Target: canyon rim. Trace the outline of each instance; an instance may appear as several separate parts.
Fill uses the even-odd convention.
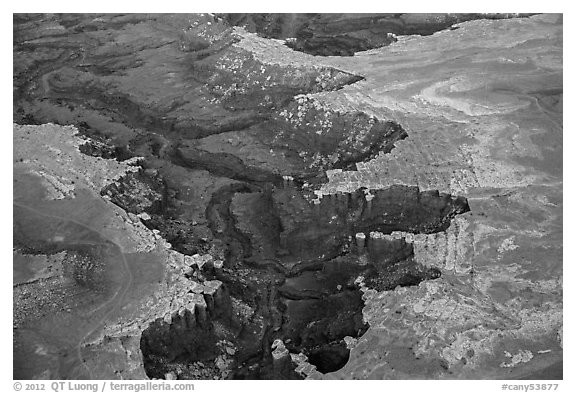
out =
[[[184,379],[563,379],[563,15],[557,14],[13,14],[13,379]]]

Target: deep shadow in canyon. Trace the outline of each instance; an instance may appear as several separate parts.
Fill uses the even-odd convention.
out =
[[[51,122],[76,125],[88,141],[80,150],[89,155],[118,160],[139,156],[143,169],[104,188],[100,193],[130,213],[148,215],[143,224],[158,231],[177,251],[189,256],[210,255],[210,262],[189,268],[191,309],[167,319],[158,319],[142,332],[141,348],[148,377],[164,379],[169,372],[182,379],[228,378],[243,379],[298,379],[292,355],[303,354],[321,373],[336,371],[347,363],[350,352],[345,338],[358,338],[369,328],[362,318],[362,288],[388,290],[439,277],[440,271],[416,264],[411,244],[382,236],[393,232],[432,233],[445,230],[454,216],[469,211],[466,199],[400,185],[381,190],[362,190],[319,197],[314,193],[327,181],[326,169],[355,170],[356,164],[390,152],[396,142],[409,136],[400,124],[358,112],[341,113],[322,107],[310,94],[339,89],[364,78],[333,68],[265,64],[233,44],[238,40],[225,22],[212,16],[132,15],[128,16],[16,15],[14,26],[15,75],[14,122]],[[322,39],[306,41],[310,52],[320,47],[349,56],[348,38],[331,48]],[[353,27],[368,22],[360,19],[340,24]],[[43,31],[37,27],[45,25],[62,27]]]
[[[346,364],[349,354],[344,337],[360,337],[368,327],[362,320],[363,301],[359,283],[378,290],[391,290],[398,286],[418,285],[422,280],[439,278],[441,271],[417,264],[414,260],[412,245],[402,240],[391,240],[382,235],[397,231],[416,233],[430,233],[445,230],[454,216],[469,210],[466,200],[435,192],[420,192],[417,188],[401,186],[375,191],[367,201],[365,189],[349,194],[328,195],[317,202],[306,200],[304,191],[291,185],[260,189],[240,184],[234,187],[225,187],[214,195],[206,213],[212,233],[222,246],[225,261],[222,269],[209,266],[193,271],[192,277],[202,280],[218,280],[223,283],[234,303],[243,302],[254,310],[254,314],[246,320],[230,306],[230,314],[208,320],[207,328],[200,328],[200,336],[214,330],[213,323],[221,326],[213,341],[231,340],[239,350],[233,358],[232,378],[294,378],[295,374],[279,374],[272,355],[272,343],[280,338],[290,353],[303,353],[320,372],[333,372]],[[149,343],[156,337],[160,343],[164,340],[150,332],[142,348],[150,369],[168,371],[169,367],[161,368],[157,353]],[[193,349],[185,353],[196,361],[202,360]],[[176,335],[167,342],[182,343]],[[176,344],[175,351],[180,352],[186,345]],[[161,359],[168,362],[174,355],[165,355]],[[176,249],[186,251],[185,245],[179,244]],[[188,332],[191,340],[199,334]]]
[[[249,32],[255,32],[264,37],[286,40],[286,45],[295,50],[318,56],[353,56],[356,52],[364,51],[389,45],[397,40],[396,36],[403,35],[430,35],[436,32],[450,28],[455,24],[478,19],[497,19],[526,16],[530,14],[490,14],[486,13],[416,14],[412,13],[380,14],[345,14],[323,13],[297,14],[293,13],[273,14],[221,14],[222,18],[232,25],[245,27]]]

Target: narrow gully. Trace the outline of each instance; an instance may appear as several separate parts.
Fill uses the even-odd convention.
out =
[[[314,126],[287,125],[279,120],[267,120],[257,126],[261,142],[271,143],[264,133],[269,126],[281,124],[279,135],[285,148],[297,149],[306,144],[309,152],[317,151],[327,156],[337,152],[338,158],[312,165],[306,159],[286,177],[267,169],[246,165],[240,155],[205,152],[193,141],[173,141],[162,155],[163,167],[154,166],[150,157],[143,162],[146,168],[137,177],[151,190],[145,203],[136,203],[144,193],[130,194],[143,187],[109,187],[104,191],[113,202],[134,213],[145,211],[153,217],[144,223],[152,229],[158,229],[176,250],[187,255],[211,253],[223,256],[224,267],[196,269],[189,277],[197,282],[222,282],[228,299],[219,311],[208,298],[206,311],[195,311],[196,324],[186,320],[166,322],[160,319],[143,332],[141,346],[148,377],[161,378],[172,371],[180,378],[301,379],[289,354],[302,354],[322,373],[334,372],[344,366],[350,356],[344,337],[359,338],[368,328],[362,317],[363,300],[358,281],[378,290],[388,290],[439,277],[440,271],[416,265],[411,244],[370,237],[371,232],[387,234],[397,231],[416,233],[431,233],[445,230],[454,216],[469,210],[466,199],[432,191],[421,192],[417,187],[396,186],[383,190],[360,190],[350,193],[327,195],[317,200],[313,191],[326,181],[325,170],[339,167],[349,169],[381,152],[388,153],[397,141],[408,136],[400,125],[392,122],[380,122],[361,113],[342,115],[334,115],[330,133],[325,140],[315,137]],[[202,172],[228,183],[213,189],[203,211],[210,236],[201,242],[188,235],[173,236],[172,227],[185,234],[191,233],[195,225],[183,218],[188,208],[178,205],[178,187],[165,163],[189,172],[189,176]],[[360,124],[368,136],[355,149],[341,143],[354,131],[354,124]],[[274,358],[272,345],[280,339],[286,349],[283,359]],[[324,117],[327,112],[314,110],[308,113],[307,122],[319,116]],[[154,142],[156,138],[141,138],[135,142],[144,146]],[[221,342],[230,343],[235,350],[224,351]],[[367,238],[362,246],[356,237],[358,233]],[[154,154],[160,159],[159,149],[147,149]],[[294,141],[290,134],[299,135]]]
[[[297,374],[279,375],[274,366],[271,344],[280,338],[292,354],[304,353],[321,373],[336,371],[345,365],[350,355],[343,337],[359,338],[369,327],[362,320],[363,301],[357,278],[363,277],[366,285],[379,290],[389,290],[399,286],[418,285],[422,280],[439,278],[439,270],[422,267],[414,262],[412,246],[401,240],[389,240],[382,237],[370,237],[370,232],[389,234],[394,231],[405,231],[413,233],[431,233],[445,230],[454,216],[469,210],[465,199],[435,192],[421,192],[415,187],[400,186],[375,191],[372,199],[367,200],[365,190],[322,198],[319,203],[310,203],[304,196],[307,192],[293,185],[282,187],[273,186],[269,192],[240,183],[222,188],[214,193],[206,212],[210,229],[226,245],[227,255],[223,269],[199,270],[196,278],[221,281],[228,289],[231,297],[253,307],[256,317],[246,322],[235,320],[232,314],[214,319],[216,324],[228,324],[228,330],[240,332],[234,342],[238,349],[229,378],[245,379],[298,378]],[[152,369],[159,368],[152,351],[143,346],[143,352]],[[235,196],[253,196],[252,204],[234,204]],[[363,246],[355,240],[357,232],[369,235]],[[162,372],[148,375],[158,377],[165,374],[171,367],[161,367]]]
[[[189,271],[191,308],[186,313],[155,321],[142,332],[141,347],[147,376],[164,379],[169,372],[182,379],[233,378],[298,379],[291,355],[303,354],[323,374],[344,367],[350,355],[344,337],[359,338],[368,328],[362,317],[363,300],[358,282],[381,291],[438,277],[439,272],[416,265],[410,243],[370,235],[394,232],[429,233],[445,230],[454,216],[469,210],[465,199],[403,186],[374,191],[369,199],[365,190],[315,199],[313,191],[327,181],[326,169],[354,170],[356,164],[390,152],[396,142],[409,136],[399,123],[379,120],[360,111],[341,113],[325,108],[308,94],[336,90],[365,78],[329,67],[284,66],[265,64],[231,43],[236,39],[230,29],[223,28],[221,41],[200,50],[150,37],[147,53],[137,45],[125,49],[130,55],[117,63],[116,49],[105,45],[109,41],[88,30],[68,29],[66,39],[74,41],[73,50],[87,56],[81,61],[70,53],[70,44],[57,38],[48,44],[64,48],[63,55],[34,67],[31,78],[18,80],[19,93],[15,95],[16,120],[32,116],[41,122],[71,123],[62,108],[74,113],[75,122],[82,125],[83,136],[104,136],[99,143],[83,148],[84,154],[101,154],[123,159],[129,156],[143,156],[141,173],[128,175],[102,190],[115,204],[134,214],[146,212],[152,218],[143,222],[157,231],[184,255],[208,254],[225,262],[222,267],[207,266]],[[165,61],[175,68],[183,87],[166,86],[167,91],[153,91],[155,105],[123,85],[124,71],[144,67],[148,58],[137,59],[162,47]],[[116,136],[105,124],[119,123],[133,132],[132,136]],[[173,97],[197,97],[203,100],[190,100],[190,109],[182,112]],[[93,113],[105,114],[108,123],[93,122]],[[281,339],[286,352],[271,349]],[[207,288],[202,294],[194,290],[199,284]],[[104,51],[95,56],[94,48]]]

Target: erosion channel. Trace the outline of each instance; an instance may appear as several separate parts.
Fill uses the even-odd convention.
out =
[[[469,210],[465,199],[400,185],[382,190],[361,190],[324,196],[316,191],[326,181],[325,170],[337,168],[351,169],[379,153],[391,151],[395,141],[408,135],[398,123],[380,121],[362,113],[336,114],[314,108],[306,113],[304,122],[293,124],[280,118],[285,113],[303,113],[299,103],[305,99],[271,90],[276,102],[268,113],[260,110],[260,120],[251,125],[260,143],[277,148],[281,139],[283,159],[302,149],[315,159],[292,163],[289,173],[281,160],[278,165],[268,157],[264,165],[246,164],[242,143],[223,152],[212,148],[210,137],[173,140],[170,136],[152,136],[151,150],[168,162],[174,172],[183,170],[192,187],[184,189],[166,169],[151,166],[138,175],[130,175],[102,192],[126,210],[149,215],[145,225],[157,230],[180,252],[190,256],[191,294],[203,296],[206,306],[196,306],[195,315],[183,315],[169,321],[159,319],[143,332],[141,345],[148,377],[162,378],[170,372],[181,378],[211,377],[224,368],[226,377],[240,379],[293,379],[302,377],[296,370],[299,364],[310,364],[323,373],[335,371],[346,365],[349,355],[347,340],[360,337],[369,327],[363,320],[362,287],[387,290],[439,277],[440,271],[419,265],[413,259],[412,245],[401,239],[390,239],[391,232],[431,233],[445,230],[455,215]],[[318,137],[312,124],[328,118],[331,126],[327,134]],[[200,193],[206,209],[193,219],[190,210]],[[254,99],[234,96],[234,105],[243,108],[259,105]],[[346,139],[362,133],[361,143],[345,143]],[[139,153],[143,147],[136,145],[132,149]],[[184,194],[197,192],[196,196],[187,198]],[[270,130],[276,130],[277,134],[267,136]],[[143,195],[149,196],[145,202],[141,201]]]
[[[356,170],[356,164],[390,152],[396,141],[409,136],[400,124],[358,112],[338,112],[322,106],[310,95],[358,82],[364,77],[327,67],[269,65],[233,44],[239,40],[222,21],[163,20],[166,16],[145,20],[142,15],[107,23],[77,20],[72,16],[61,16],[64,32],[43,41],[25,40],[34,30],[15,30],[16,51],[23,56],[57,47],[60,56],[31,62],[31,69],[16,75],[15,122],[75,124],[88,140],[82,153],[112,159],[141,158],[142,171],[127,175],[102,190],[102,195],[131,213],[139,215],[146,226],[158,232],[190,261],[186,275],[190,280],[190,297],[195,309],[153,322],[142,334],[141,345],[147,376],[162,379],[170,372],[180,379],[224,377],[235,379],[302,379],[301,365],[310,364],[323,373],[337,371],[349,361],[349,343],[369,329],[363,318],[363,289],[388,290],[440,277],[440,271],[415,263],[411,244],[390,235],[395,231],[427,234],[446,230],[454,216],[469,210],[466,198],[400,185],[384,189],[322,195],[319,190],[331,169]],[[160,87],[155,85],[154,72],[159,69],[173,78]],[[113,36],[125,33],[122,43],[112,47],[104,31]],[[43,23],[31,16],[17,24]],[[131,30],[138,30],[131,42]]]

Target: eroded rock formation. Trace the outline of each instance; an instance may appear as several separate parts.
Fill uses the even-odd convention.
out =
[[[454,25],[463,22],[478,19],[500,19],[522,16],[518,14],[383,14],[323,14],[225,14],[221,16],[231,24],[244,27],[251,32],[256,32],[264,37],[286,40],[286,45],[293,49],[314,55],[327,56],[351,56],[355,53],[385,46],[397,41],[397,36],[404,35],[430,35],[436,32],[450,28]]]
[[[396,42],[380,51],[344,58],[320,58],[299,53],[278,42],[230,26],[222,17],[198,15],[14,15],[14,121],[21,124],[56,123],[77,127],[15,125],[15,242],[16,260],[31,267],[15,288],[16,319],[15,374],[20,378],[288,378],[462,378],[526,376],[539,368],[557,367],[561,354],[556,337],[561,326],[561,220],[561,178],[554,152],[561,151],[561,21],[547,15],[518,20],[475,21],[429,37],[395,38],[384,33],[425,35],[476,16],[268,16],[229,20],[234,24],[251,24],[258,33],[279,38],[296,37],[289,45],[310,54],[347,54]],[[63,287],[53,307],[28,293]],[[86,287],[85,301],[71,305],[61,299]],[[88,248],[95,257],[68,263],[79,247]],[[64,340],[51,334],[55,327],[77,332]],[[554,249],[545,274],[541,273],[540,256]],[[55,311],[56,318],[28,312],[35,307]],[[502,88],[501,72],[519,83]],[[479,42],[478,30],[495,37]],[[28,327],[39,323],[42,327],[35,336]],[[31,355],[34,344],[48,350]],[[23,367],[23,359],[31,356],[31,367]]]

